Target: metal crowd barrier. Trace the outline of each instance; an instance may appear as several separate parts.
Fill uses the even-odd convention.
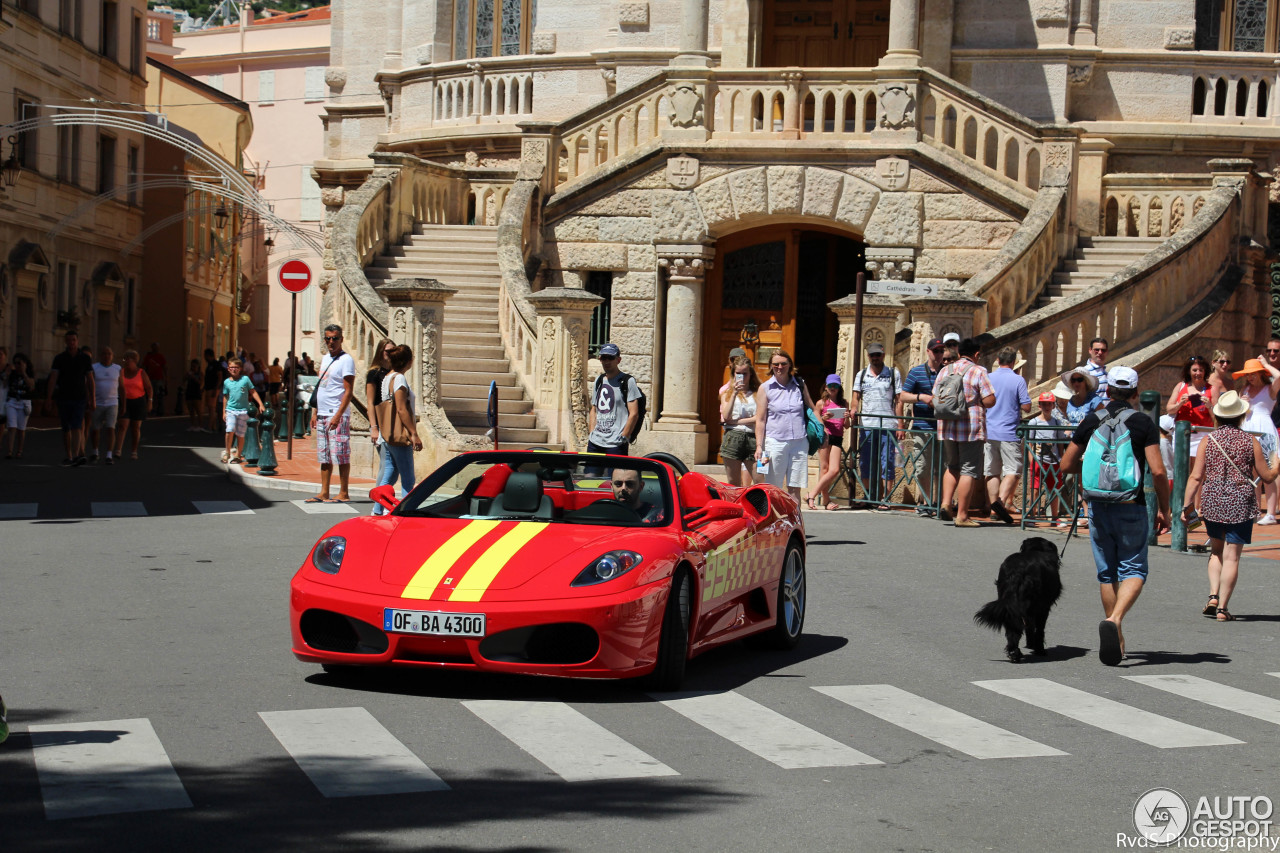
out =
[[[1077,475],[1060,473],[1058,461],[1070,442],[1075,426],[1035,425],[1024,422],[1017,427],[1017,434],[1022,444],[1023,473],[1021,483],[1022,491],[1020,528],[1024,530],[1031,524],[1058,522],[1070,523],[1080,505],[1080,489]]]
[[[848,502],[850,508],[860,503],[881,506],[913,508],[920,505],[936,513],[940,503],[943,464],[942,443],[937,436],[935,419],[862,414],[857,416],[858,422],[846,431],[846,442],[849,446],[843,457],[843,475],[849,491]],[[897,429],[898,423],[905,422],[913,426],[916,421],[932,423],[936,429]],[[892,449],[894,462],[892,471],[882,470],[886,448]]]

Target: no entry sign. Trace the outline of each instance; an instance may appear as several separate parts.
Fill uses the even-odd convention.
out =
[[[296,294],[303,292],[309,287],[312,281],[312,274],[308,265],[303,260],[288,260],[278,268],[278,281],[282,288],[291,293]]]

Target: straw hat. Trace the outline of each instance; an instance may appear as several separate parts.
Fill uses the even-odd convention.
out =
[[[1256,359],[1248,359],[1239,371],[1234,371],[1232,375],[1234,379],[1238,379],[1252,373],[1259,372],[1265,374],[1270,373],[1260,360]]]
[[[1219,397],[1212,410],[1215,417],[1224,420],[1233,420],[1247,413],[1250,408],[1249,402],[1241,397],[1235,390],[1225,392]]]
[[[1072,392],[1067,386],[1064,381],[1060,380],[1053,390],[1052,393],[1055,398],[1061,400],[1068,400],[1072,396]]]
[[[1093,393],[1097,391],[1098,385],[1098,379],[1088,370],[1082,367],[1078,367],[1063,372],[1060,377],[1062,385],[1069,389],[1071,384],[1070,380],[1073,375],[1078,374],[1083,376],[1089,393]],[[1067,396],[1072,396],[1069,392]]]

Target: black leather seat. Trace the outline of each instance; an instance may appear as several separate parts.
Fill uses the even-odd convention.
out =
[[[550,498],[543,493],[542,483],[537,474],[529,472],[513,472],[508,478],[502,493],[494,498],[489,510],[489,515],[494,516],[516,517],[551,520],[554,506]]]

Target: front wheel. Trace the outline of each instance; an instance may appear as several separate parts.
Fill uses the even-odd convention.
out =
[[[685,570],[679,570],[674,577],[664,613],[655,668],[647,679],[646,686],[653,690],[665,692],[677,690],[683,681],[688,656],[691,607],[691,596],[689,575]]]
[[[784,559],[776,606],[776,617],[774,626],[761,637],[764,643],[772,648],[786,650],[794,648],[799,641],[804,625],[807,602],[807,582],[804,558],[799,546],[793,543],[788,548]]]

